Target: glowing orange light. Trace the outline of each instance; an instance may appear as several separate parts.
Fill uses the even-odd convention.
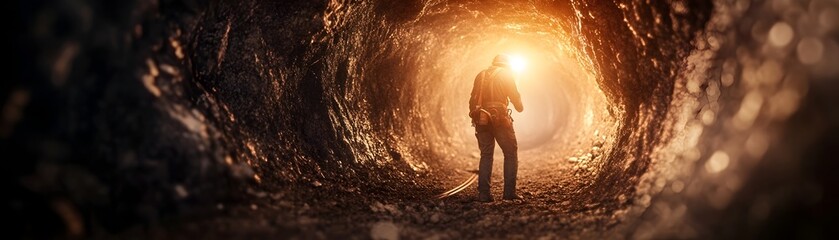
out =
[[[510,62],[510,67],[514,72],[519,73],[523,72],[526,66],[526,62],[525,59],[519,56],[512,55],[508,57]]]

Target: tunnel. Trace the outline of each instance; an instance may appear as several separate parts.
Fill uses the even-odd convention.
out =
[[[54,0],[17,3],[21,26],[15,38],[19,79],[3,82],[0,137],[9,191],[5,201],[17,238],[132,238],[473,239],[589,239],[828,238],[826,224],[835,208],[831,193],[839,114],[834,106],[839,88],[839,2],[831,0],[716,1],[610,1],[370,0],[276,1],[156,0],[106,1]],[[520,200],[477,203],[474,176],[480,155],[467,105],[475,77],[498,54],[510,55],[525,111],[511,113],[518,142]],[[496,148],[492,192],[500,195],[502,185],[501,150]]]

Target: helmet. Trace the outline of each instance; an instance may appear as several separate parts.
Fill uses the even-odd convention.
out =
[[[509,63],[509,58],[507,55],[503,54],[498,54],[493,60],[492,65],[501,66],[507,66]]]

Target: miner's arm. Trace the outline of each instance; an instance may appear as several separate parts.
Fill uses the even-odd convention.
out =
[[[515,80],[515,76],[511,73],[507,72],[508,76],[504,78],[505,90],[508,97],[511,102],[515,108],[519,112],[523,112],[523,107],[520,94],[517,88]]]
[[[469,102],[469,113],[471,113],[475,108],[475,107],[478,103],[477,95],[480,87],[479,85],[481,74],[480,72],[475,78],[473,84],[471,95]]]

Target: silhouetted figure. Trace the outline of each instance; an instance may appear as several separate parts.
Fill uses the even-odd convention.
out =
[[[506,109],[510,101],[518,112],[524,111],[520,96],[516,86],[514,76],[509,67],[509,58],[505,55],[498,55],[494,59],[490,67],[480,72],[475,79],[469,104],[470,113],[476,130],[476,136],[481,154],[480,161],[478,183],[479,201],[486,202],[493,201],[490,192],[490,183],[495,143],[497,141],[504,154],[504,199],[521,199],[516,193],[517,159],[517,142],[510,114],[512,110]]]

